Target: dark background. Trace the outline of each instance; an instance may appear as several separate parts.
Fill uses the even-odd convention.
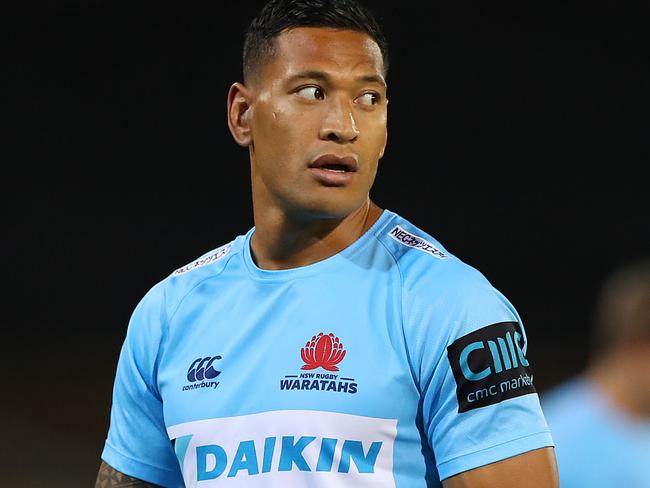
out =
[[[230,83],[240,80],[240,50],[246,24],[262,3],[246,1],[186,2],[181,6],[159,2],[55,0],[25,3],[5,17],[5,114],[8,125],[2,181],[3,217],[3,389],[0,420],[8,453],[0,457],[0,485],[21,487],[92,486],[108,424],[114,369],[131,310],[148,288],[179,266],[247,231],[252,225],[247,152],[234,143],[225,124],[225,98]],[[617,265],[648,254],[648,127],[647,12],[639,7],[571,2],[520,3],[420,2],[368,2],[384,24],[390,42],[389,145],[371,196],[381,206],[398,212],[440,240],[453,253],[481,270],[518,308],[530,339],[528,356],[541,392],[580,370],[586,362],[592,309],[601,280]]]

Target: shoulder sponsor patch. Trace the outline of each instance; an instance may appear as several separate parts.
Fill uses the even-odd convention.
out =
[[[175,270],[172,274],[175,276],[183,274],[194,270],[201,267],[212,263],[217,261],[227,255],[230,250],[232,246],[232,242],[216,249],[214,252],[182,267]]]
[[[523,339],[519,324],[515,322],[502,322],[484,327],[459,338],[447,347],[448,358],[456,383],[456,390],[460,413],[497,403],[504,400],[536,392],[529,363],[525,357]]]
[[[390,237],[403,245],[414,248],[440,259],[444,259],[449,258],[449,256],[429,242],[423,238],[408,232],[398,225],[393,228],[389,233]]]

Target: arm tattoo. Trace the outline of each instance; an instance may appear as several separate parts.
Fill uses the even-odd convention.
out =
[[[128,476],[116,470],[109,465],[102,461],[95,484],[95,488],[159,488],[159,486]]]

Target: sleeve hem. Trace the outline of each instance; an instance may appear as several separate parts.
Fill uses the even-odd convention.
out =
[[[555,447],[550,431],[544,431],[496,445],[491,447],[467,454],[462,455],[437,464],[439,475],[441,481],[447,478],[465,471],[476,468],[536,449],[546,447]]]
[[[178,486],[176,481],[179,476],[169,470],[153,466],[131,458],[122,454],[112,447],[106,442],[103,451],[101,455],[101,459],[115,469],[126,475],[148,482],[167,487]]]

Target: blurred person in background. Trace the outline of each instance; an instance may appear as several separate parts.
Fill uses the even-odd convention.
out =
[[[542,406],[555,440],[561,486],[565,488],[650,488],[650,259],[619,266],[604,282],[595,308],[594,327],[590,359],[584,371],[540,395]]]

